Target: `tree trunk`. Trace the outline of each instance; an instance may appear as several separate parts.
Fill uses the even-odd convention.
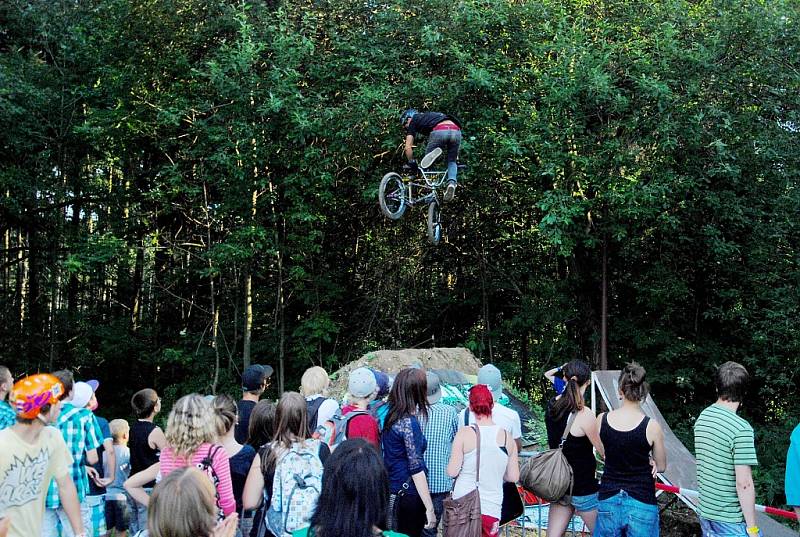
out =
[[[136,252],[132,288],[132,296],[130,312],[130,324],[131,330],[134,334],[138,330],[141,310],[141,304],[143,284],[144,256],[144,250],[143,243],[140,239],[136,244]]]
[[[522,390],[527,392],[531,388],[530,369],[530,358],[529,347],[530,331],[526,329],[523,333],[521,345],[521,355],[520,386]]]
[[[279,393],[284,394],[285,365],[284,361],[285,345],[285,324],[284,309],[285,305],[284,300],[283,269],[283,261],[282,252],[278,250],[277,258],[278,272],[278,285],[276,311],[276,323],[279,330],[279,346],[278,369]]]
[[[245,369],[251,364],[251,345],[253,318],[252,272],[253,266],[252,258],[248,265],[244,283],[245,287],[245,316],[243,340],[243,365]],[[255,188],[252,193],[251,208],[251,215],[253,219],[253,226],[255,226],[255,220],[257,212],[257,201],[258,193]],[[251,243],[251,254],[253,245]]]
[[[608,370],[607,345],[607,327],[608,305],[608,283],[607,276],[608,254],[608,242],[605,236],[602,243],[602,276],[601,280],[602,290],[601,313],[601,333],[600,356],[600,370]]]
[[[24,335],[26,312],[26,291],[28,287],[28,268],[29,258],[24,257],[24,247],[23,230],[19,229],[17,233],[18,254],[17,255],[18,262],[17,266],[16,287],[16,293],[18,309],[19,332]]]
[[[204,182],[203,186],[204,192],[204,202],[206,221],[206,238],[207,242],[206,246],[208,257],[208,264],[210,279],[210,298],[212,318],[212,345],[215,355],[215,367],[211,390],[211,394],[216,394],[221,363],[218,336],[219,338],[219,313],[216,301],[216,296],[215,277],[213,271],[213,265],[210,253],[212,244],[211,239],[211,221],[208,209],[209,205],[207,184]]]

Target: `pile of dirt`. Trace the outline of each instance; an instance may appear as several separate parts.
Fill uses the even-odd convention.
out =
[[[346,392],[349,373],[353,370],[360,367],[368,367],[385,372],[393,376],[402,369],[418,364],[427,370],[453,370],[461,372],[467,375],[476,375],[481,365],[480,361],[466,348],[433,348],[425,349],[381,350],[371,352],[344,366],[331,375],[332,380],[329,392],[332,397],[341,398]]]

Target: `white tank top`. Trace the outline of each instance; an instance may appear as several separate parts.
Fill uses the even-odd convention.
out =
[[[496,425],[491,426],[480,426],[481,454],[480,482],[478,486],[481,504],[481,514],[500,519],[503,495],[502,491],[503,479],[507,466],[508,456],[497,444],[497,436],[501,428]],[[454,499],[462,497],[475,489],[477,450],[465,453],[461,471],[456,479],[453,495]]]

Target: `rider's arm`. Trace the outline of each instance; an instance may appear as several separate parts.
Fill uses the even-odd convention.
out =
[[[405,149],[404,149],[406,160],[410,161],[413,160],[413,150],[414,136],[409,134],[405,139]]]

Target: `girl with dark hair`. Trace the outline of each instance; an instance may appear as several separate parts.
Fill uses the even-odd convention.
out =
[[[281,464],[290,454],[295,461],[294,453],[309,464],[304,470],[309,481],[321,479],[322,473],[311,475],[317,468],[321,468],[330,453],[328,446],[320,441],[308,438],[308,424],[305,398],[297,392],[285,392],[276,408],[274,440],[263,446],[255,456],[246,480],[243,496],[243,508],[247,510],[259,508],[260,514],[255,515],[251,535],[258,534],[259,527],[266,523],[267,512],[272,506],[272,500],[276,491],[281,492],[281,485],[278,481]],[[267,524],[266,536],[273,535],[280,537],[290,534],[290,530],[280,532]],[[281,506],[289,509],[295,506],[285,498]],[[296,513],[285,512],[286,519],[296,517]],[[310,508],[314,505],[305,505],[304,508]],[[261,505],[262,498],[266,501]],[[318,459],[316,464],[313,459]]]
[[[591,379],[591,370],[585,361],[576,359],[571,361],[561,368],[566,383],[563,392],[548,402],[545,421],[550,449],[558,448],[569,421],[570,428],[562,448],[563,454],[573,469],[573,480],[572,495],[567,495],[550,505],[548,521],[548,536],[562,537],[574,513],[580,516],[590,531],[594,530],[597,514],[598,500],[597,493],[599,485],[596,476],[596,461],[593,446],[602,457],[604,453],[603,445],[600,439],[598,425],[593,411],[585,405],[584,396]]]
[[[384,463],[389,477],[390,495],[390,507],[389,520],[392,529],[413,537],[420,537],[423,529],[434,527],[436,519],[434,509],[427,482],[427,468],[423,458],[427,445],[419,420],[420,414],[427,420],[427,381],[425,372],[421,369],[408,368],[399,372],[389,393],[389,410],[384,425],[382,440]]]
[[[453,442],[447,473],[456,479],[452,495],[456,500],[478,488],[482,519],[482,537],[498,537],[503,499],[503,481],[516,482],[519,478],[519,466],[516,442],[507,431],[492,421],[493,396],[486,385],[476,385],[471,388],[469,394],[469,410],[475,418],[475,426],[462,427],[458,432]],[[478,460],[480,464],[480,475],[478,475]],[[477,426],[480,436],[475,431]]]
[[[622,534],[632,537],[657,537],[659,533],[659,513],[656,501],[654,481],[655,472],[664,472],[667,462],[663,432],[659,424],[645,415],[640,404],[646,399],[649,389],[645,378],[646,372],[639,364],[632,362],[623,369],[618,380],[621,407],[598,416],[597,421],[600,428],[600,437],[606,450],[605,468],[599,488],[599,513],[594,533],[594,537],[612,537]]]
[[[378,536],[395,537],[403,537],[402,534],[382,530],[386,524],[387,517],[388,477],[380,456],[374,447],[362,438],[356,438],[343,441],[325,462],[322,483],[322,490],[309,528],[295,531],[292,537],[374,537]]]
[[[254,407],[251,413],[248,431],[248,439],[247,444],[258,450],[273,439],[274,431],[276,406],[273,402],[266,400],[260,400]]]

